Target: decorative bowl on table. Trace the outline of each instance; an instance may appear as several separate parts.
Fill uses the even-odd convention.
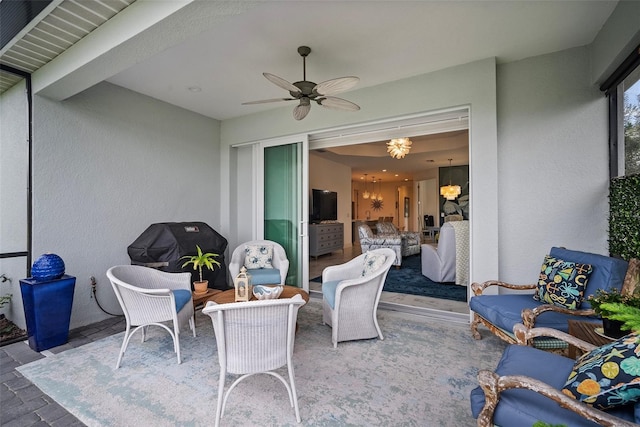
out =
[[[283,286],[279,285],[270,286],[264,285],[253,285],[253,295],[259,300],[276,299],[280,296],[283,291]]]

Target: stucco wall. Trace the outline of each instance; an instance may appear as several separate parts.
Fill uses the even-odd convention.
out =
[[[295,121],[291,116],[291,109],[286,107],[224,121],[221,125],[221,172],[223,201],[230,200],[231,195],[226,192],[236,171],[231,171],[228,167],[232,144],[296,134],[308,134],[349,124],[373,122],[384,119],[434,111],[445,108],[470,106],[470,173],[473,190],[471,195],[472,215],[479,220],[471,225],[471,249],[479,256],[472,261],[471,277],[477,280],[487,280],[498,276],[498,243],[497,184],[496,71],[494,57],[483,60],[382,85],[349,92],[349,99],[362,107],[361,111],[353,113],[320,109],[316,106],[303,121]],[[230,227],[233,220],[233,213],[222,211],[222,228]],[[243,172],[250,174],[251,170],[247,168]]]
[[[28,150],[28,110],[25,80],[23,80],[4,93],[0,98],[0,253],[26,252],[28,248],[27,234]],[[11,301],[0,309],[10,320],[23,316],[23,309],[20,291],[19,280],[27,276],[27,257],[22,257],[0,259],[0,274],[4,274],[7,280],[0,283],[0,295],[12,294]],[[24,328],[24,323],[18,321],[19,325]]]
[[[95,322],[107,316],[102,314],[91,297],[89,276],[97,278],[98,299],[109,310],[120,311],[105,273],[113,265],[130,263],[126,248],[150,223],[180,221],[203,221],[216,228],[219,221],[218,176],[219,124],[215,120],[166,104],[107,83],[102,83],[64,102],[51,101],[41,97],[35,97],[34,164],[34,208],[33,241],[34,259],[44,252],[55,252],[65,260],[67,274],[77,276],[71,327]]]
[[[535,283],[544,256],[552,246],[562,246],[583,251],[607,254],[608,170],[607,99],[590,82],[589,51],[585,48],[578,48],[498,66],[498,109],[499,205],[500,231],[499,235],[500,279],[515,283]]]

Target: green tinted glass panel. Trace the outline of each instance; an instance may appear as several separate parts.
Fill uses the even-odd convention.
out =
[[[300,189],[301,177],[301,143],[264,148],[264,169],[265,173],[264,202],[265,209],[264,216],[265,221],[264,228],[265,239],[280,243],[286,251],[290,264],[286,281],[287,285],[302,287],[301,280],[301,266],[299,260],[300,247],[299,230],[301,215]]]

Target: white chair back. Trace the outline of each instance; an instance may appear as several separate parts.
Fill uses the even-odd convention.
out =
[[[202,313],[211,316],[216,338],[220,368],[220,374],[215,426],[217,426],[224,413],[228,396],[239,382],[251,375],[259,373],[266,373],[279,379],[288,391],[290,402],[294,408],[297,422],[300,420],[292,359],[298,308],[306,303],[299,294],[292,298],[219,304],[208,302]],[[227,372],[243,376],[235,380],[225,394],[224,387]],[[289,374],[289,383],[274,370],[287,365]]]

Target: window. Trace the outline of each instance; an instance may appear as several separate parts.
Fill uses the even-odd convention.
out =
[[[636,174],[640,173],[640,45],[632,53],[601,87],[608,97],[609,101],[609,126],[610,176],[612,177]]]
[[[622,108],[623,114],[623,131],[619,143],[620,168],[617,175],[628,175],[640,173],[640,65],[623,81],[619,90],[623,93],[622,100],[623,104]]]

